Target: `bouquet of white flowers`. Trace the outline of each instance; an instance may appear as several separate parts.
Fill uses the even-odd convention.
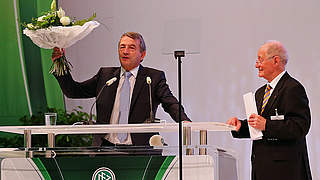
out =
[[[51,11],[47,12],[42,16],[37,18],[33,18],[31,23],[27,24],[23,24],[24,28],[23,33],[29,37],[35,44],[41,48],[49,49],[53,49],[55,47],[62,48],[63,52],[62,56],[52,59],[53,63],[50,69],[50,73],[56,73],[56,75],[60,76],[65,74],[66,70],[70,69],[70,64],[67,60],[64,53],[64,48],[70,47],[72,45],[89,34],[93,29],[99,26],[98,22],[92,20],[96,17],[95,13],[91,18],[76,21],[74,20],[72,21],[69,17],[65,15],[65,11],[60,7],[58,11],[56,11],[56,4],[55,0],[53,0],[51,4]]]

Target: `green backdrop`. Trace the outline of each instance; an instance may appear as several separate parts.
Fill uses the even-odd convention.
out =
[[[23,27],[21,25],[22,22],[30,22],[32,18],[41,16],[43,12],[51,10],[50,9],[51,0],[35,0],[31,1],[17,0],[0,0],[0,52],[1,56],[0,77],[0,125],[20,125],[19,119],[23,116],[45,111],[47,107],[54,108],[64,108],[64,99],[60,88],[53,75],[49,74],[49,69],[52,63],[50,59],[52,50],[41,49],[32,43],[32,41],[26,36],[22,34]]]

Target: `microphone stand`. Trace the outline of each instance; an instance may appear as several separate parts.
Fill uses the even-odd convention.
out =
[[[151,84],[148,84],[149,88],[149,94],[150,108],[150,119],[152,123],[154,121],[153,116],[152,103],[151,90]]]
[[[181,65],[182,63],[181,58],[186,56],[184,51],[174,51],[174,56],[178,61],[178,89],[179,107],[179,142],[179,170],[180,178],[178,179],[182,180],[183,176],[182,171],[182,136],[182,119],[181,114],[182,116],[181,108],[182,110],[181,93]]]
[[[115,77],[107,81],[101,89],[96,97],[95,101],[94,102],[91,107],[89,115],[89,119],[88,121],[89,125],[93,125],[92,114],[92,110],[94,105],[97,101],[99,99],[100,95],[105,87],[108,86],[110,86],[118,79]]]
[[[92,114],[93,107],[97,101],[100,96],[100,95],[105,87],[108,85],[104,84],[103,88],[101,88],[101,89],[96,97],[95,101],[94,102],[91,107],[89,115],[89,122],[88,120],[89,125],[93,125]]]
[[[150,110],[150,117],[144,121],[146,122],[144,123],[159,123],[160,121],[160,119],[155,118],[153,115],[152,105],[152,101],[151,86],[151,80],[149,84],[147,81],[147,83],[149,87],[149,94]]]

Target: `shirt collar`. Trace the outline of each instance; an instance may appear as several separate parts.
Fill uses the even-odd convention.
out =
[[[287,71],[284,71],[282,72],[275,78],[269,83],[272,88],[273,89],[274,89],[281,78],[285,73]]]
[[[140,67],[140,65],[135,68],[131,70],[130,71],[132,75],[136,78],[138,73],[138,71]],[[121,65],[121,70],[120,77],[122,77],[126,71]]]

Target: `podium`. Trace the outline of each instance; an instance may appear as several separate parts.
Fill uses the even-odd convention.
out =
[[[115,133],[130,133],[165,132],[177,132],[179,127],[177,123],[168,123],[162,122],[164,123],[138,124],[118,124],[96,125],[68,125],[46,126],[1,126],[0,131],[7,132],[11,133],[24,134],[25,148],[31,148],[31,136],[34,134],[48,134],[48,147],[50,148],[54,147],[55,135],[62,134],[92,134]],[[207,131],[228,131],[235,130],[235,127],[224,123],[214,122],[189,122],[187,123],[183,123],[183,129],[184,145],[191,145],[191,132],[195,131],[199,133],[200,141],[200,145],[207,145]],[[187,154],[192,154],[192,152],[187,149]],[[206,154],[204,149],[201,154]]]
[[[111,148],[105,147],[74,147],[68,148],[58,147],[54,147],[54,136],[60,134],[89,134],[119,132],[132,132],[136,133],[153,132],[178,132],[178,123],[158,123],[156,124],[138,124],[116,125],[68,125],[46,126],[4,126],[0,127],[0,131],[22,134],[24,134],[26,143],[25,147],[5,149],[0,149],[1,173],[1,179],[26,179],[114,179],[177,179],[179,174],[179,170],[178,156],[174,155],[161,156],[151,154],[158,150],[165,151],[171,148],[179,148],[175,146],[151,147],[133,147],[128,148],[116,147]],[[227,131],[234,130],[234,127],[223,123],[209,122],[193,122],[183,124],[184,134],[184,150],[185,154],[183,157],[183,179],[208,179],[221,180],[226,179],[237,180],[236,159],[230,152],[206,144],[207,131]],[[31,147],[31,136],[34,134],[48,134],[48,147]],[[191,132],[199,132],[200,141],[200,145],[191,145]],[[133,151],[138,152],[137,154],[125,153]],[[140,149],[143,154],[139,155]],[[199,150],[197,154],[195,150]]]

